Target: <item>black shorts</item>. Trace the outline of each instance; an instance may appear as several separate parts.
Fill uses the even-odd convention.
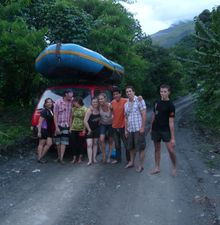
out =
[[[164,142],[170,142],[171,138],[171,136],[170,131],[152,131],[151,134],[151,139],[156,142],[160,142],[162,140]]]
[[[140,133],[139,131],[135,132],[130,132],[128,133],[127,144],[128,150],[132,150],[135,149],[137,151],[141,151],[145,149],[146,145],[145,133],[141,134]]]
[[[53,134],[52,136],[52,131],[50,131],[47,129],[41,128],[41,138],[39,139],[43,139],[52,138]]]
[[[93,129],[89,135],[87,133],[86,137],[87,139],[92,138],[90,139],[99,138],[100,134],[100,128],[99,127],[97,128],[94,130]]]

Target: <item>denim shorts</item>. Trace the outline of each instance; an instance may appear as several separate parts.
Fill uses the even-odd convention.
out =
[[[100,135],[104,135],[109,137],[113,137],[113,129],[111,124],[109,125],[105,125],[101,124],[100,127]]]

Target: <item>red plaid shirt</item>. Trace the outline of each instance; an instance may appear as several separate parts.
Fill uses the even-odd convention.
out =
[[[70,127],[70,118],[72,107],[72,101],[65,101],[63,100],[65,99],[61,98],[57,100],[54,105],[54,113],[57,117],[57,125],[58,125],[62,127]]]

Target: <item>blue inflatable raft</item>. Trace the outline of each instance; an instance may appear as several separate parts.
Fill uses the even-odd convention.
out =
[[[119,81],[124,73],[124,68],[120,65],[106,58],[100,54],[96,52],[78,45],[74,44],[55,44],[47,47],[37,58],[35,64],[36,70],[44,76],[48,78],[57,78],[61,79],[65,78],[74,79],[87,79],[91,80],[95,79],[112,80]]]

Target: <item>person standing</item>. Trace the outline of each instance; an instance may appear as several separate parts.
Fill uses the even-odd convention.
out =
[[[87,144],[88,163],[87,164],[88,166],[92,164],[93,163],[97,163],[96,157],[97,153],[98,143],[98,139],[100,135],[99,128],[100,130],[100,117],[98,100],[95,96],[92,100],[91,106],[88,109],[85,116],[84,120],[84,124],[86,128],[87,132],[86,138]]]
[[[146,120],[147,116],[146,109],[146,105],[144,100],[138,102],[138,98],[135,94],[134,88],[131,86],[127,86],[126,89],[126,93],[128,97],[128,101],[125,105],[124,107],[125,111],[125,134],[128,140],[128,149],[130,152],[130,159],[129,163],[124,167],[126,168],[130,168],[134,166],[135,157],[137,150],[139,153],[139,165],[136,170],[138,172],[142,172],[144,168],[144,151],[146,146],[145,133]]]
[[[65,151],[67,145],[69,145],[69,132],[71,115],[72,105],[73,96],[73,92],[70,88],[64,91],[64,96],[56,101],[54,105],[54,114],[55,134],[55,142],[57,146],[58,157],[56,161],[62,163],[60,164],[64,164],[63,158]]]
[[[155,167],[151,174],[156,174],[160,172],[160,159],[161,139],[164,143],[165,142],[172,164],[172,175],[175,176],[176,174],[176,165],[175,142],[174,127],[175,107],[171,100],[170,102],[169,96],[170,94],[170,86],[165,84],[164,84],[160,86],[160,93],[161,99],[155,102],[154,105],[151,123],[151,137],[154,142],[155,152]]]
[[[108,137],[109,151],[108,149],[107,163],[110,163],[111,161],[111,155],[113,144],[113,139],[112,120],[112,113],[111,106],[109,102],[107,102],[107,97],[105,93],[100,93],[98,97],[99,101],[99,109],[101,118],[100,121],[100,142],[102,153],[102,160],[104,164],[106,161],[106,146],[105,139],[106,141],[106,136]]]
[[[44,108],[41,112],[38,125],[38,136],[39,140],[38,151],[38,162],[41,163],[46,163],[47,161],[43,159],[44,155],[47,153],[48,149],[52,146],[53,128],[53,122],[54,118],[53,109],[53,100],[50,98],[46,98],[44,104]]]
[[[113,131],[113,137],[115,145],[116,153],[116,159],[112,161],[112,164],[120,163],[122,159],[121,148],[121,139],[124,145],[126,154],[126,159],[128,163],[130,160],[130,154],[127,148],[127,141],[125,135],[125,117],[124,106],[126,102],[127,104],[128,99],[124,98],[121,97],[121,92],[119,88],[115,87],[112,92],[114,100],[111,102],[111,106],[113,115],[112,125]]]
[[[73,152],[73,158],[71,162],[71,163],[75,163],[78,160],[79,163],[82,162],[83,153],[84,149],[85,134],[84,123],[84,119],[87,109],[84,105],[83,100],[81,97],[76,97],[74,100],[74,106],[72,109],[72,113],[71,120],[70,125],[71,123],[70,130],[70,147]]]

